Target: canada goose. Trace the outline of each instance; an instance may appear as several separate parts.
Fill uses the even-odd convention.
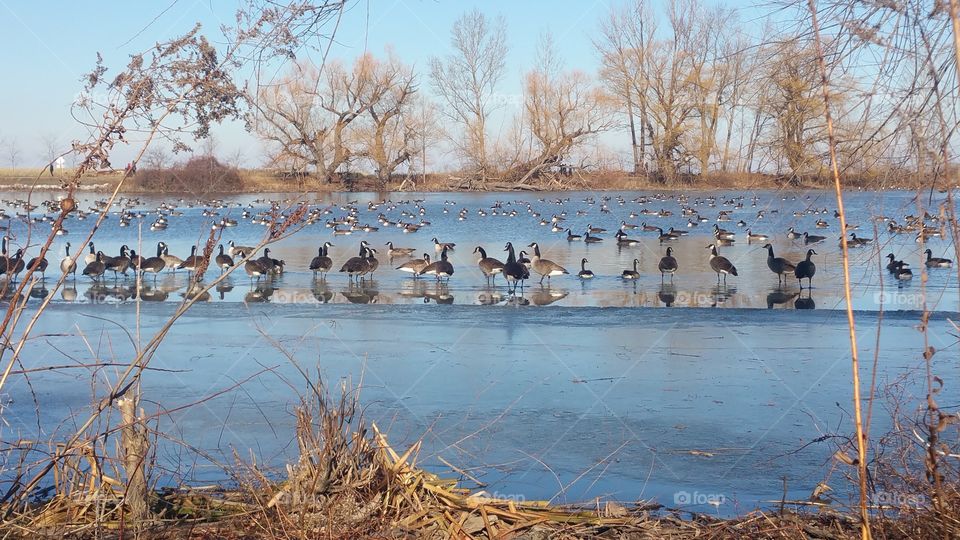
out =
[[[95,255],[95,260],[87,265],[82,272],[82,274],[91,277],[92,280],[97,281],[104,273],[106,269],[105,265],[102,260],[103,256],[103,252],[97,252]]]
[[[627,269],[623,270],[621,276],[623,279],[634,280],[639,278],[640,274],[638,270],[639,260],[634,258],[632,269]]]
[[[598,243],[603,241],[603,238],[592,236],[591,237],[590,230],[586,231],[583,237],[584,242],[589,243]]]
[[[548,284],[551,277],[568,274],[570,273],[561,266],[554,262],[547,259],[542,259],[539,246],[537,242],[532,242],[528,247],[534,248],[534,255],[531,260],[532,269],[536,272],[541,275],[540,284],[545,276],[548,280]]]
[[[772,245],[768,243],[762,247],[768,250],[767,261],[768,268],[773,272],[778,275],[778,284],[785,280],[786,274],[794,272],[796,269],[796,265],[781,257],[775,257]]]
[[[163,247],[163,253],[161,256],[163,259],[167,268],[169,268],[175,273],[178,267],[182,264],[183,260],[178,257],[174,255],[169,255],[169,247],[165,242],[160,242]]]
[[[757,242],[765,242],[769,239],[768,235],[758,233],[754,233],[748,228],[747,235],[748,243]]]
[[[124,245],[120,249],[120,253],[118,257],[113,257],[108,260],[103,260],[105,265],[105,269],[113,271],[116,280],[118,272],[126,276],[126,272],[130,265],[131,260],[128,254],[128,246]]]
[[[885,257],[889,259],[889,261],[885,268],[891,273],[892,273],[897,269],[898,261],[896,261],[894,253],[890,253]]]
[[[894,275],[898,281],[907,281],[912,279],[913,275],[911,269],[907,268],[903,261],[899,261]]]
[[[23,249],[18,249],[12,258],[7,258],[5,261],[6,263],[0,273],[6,273],[15,281],[19,273],[24,269],[25,265],[22,257],[23,255]]]
[[[801,234],[796,232],[793,227],[789,227],[787,231],[787,238],[793,240],[803,237],[802,236]]]
[[[329,242],[325,242],[318,250],[318,255],[314,257],[309,266],[309,269],[313,271],[314,275],[320,273],[321,277],[331,269],[332,265],[332,260],[328,254],[328,248],[333,246],[333,244]]]
[[[410,256],[416,251],[415,248],[403,247],[394,247],[393,243],[392,241],[385,244],[388,248],[388,257],[392,258],[397,257]]]
[[[617,240],[617,244],[620,246],[632,246],[641,245],[639,240],[629,238],[622,230],[618,230],[615,236]]]
[[[806,259],[796,264],[795,275],[799,282],[801,290],[803,289],[802,284],[802,279],[808,279],[808,288],[812,287],[812,278],[816,272],[816,267],[814,263],[810,258],[817,253],[813,249],[809,249],[806,256]]]
[[[856,233],[850,233],[851,238],[847,241],[848,247],[862,247],[867,245],[874,239],[868,238],[861,238],[856,236]],[[842,247],[842,239],[839,243],[839,246]]]
[[[215,257],[215,262],[221,270],[221,274],[228,269],[234,266],[234,260],[228,255],[224,251],[224,247],[221,243],[219,246],[219,254]]]
[[[134,269],[135,276],[139,271],[140,267],[143,261],[143,259],[134,249],[129,249],[130,268]]]
[[[177,268],[180,269],[186,269],[190,273],[195,271],[199,267],[202,260],[202,256],[196,256],[197,248],[195,245],[191,247],[191,254],[180,263]]]
[[[657,228],[658,235],[658,239],[660,243],[677,240],[679,237],[664,232],[661,228]]]
[[[244,269],[251,280],[255,277],[259,283],[261,277],[268,273],[268,269],[263,267],[259,260],[255,259],[250,259],[248,258],[244,264]]]
[[[87,265],[97,260],[97,253],[95,250],[94,243],[91,241],[88,245],[89,249],[89,253],[86,254],[84,260]],[[4,249],[4,255],[5,253],[5,247]]]
[[[591,279],[595,277],[595,275],[592,271],[587,269],[585,265],[589,261],[585,258],[581,258],[581,269],[578,273],[578,277],[581,279]]]
[[[811,235],[805,231],[802,236],[805,245],[813,244],[821,242],[827,238],[825,236]]]
[[[580,241],[582,239],[582,235],[577,235],[572,233],[571,229],[567,228],[569,229],[566,229],[567,234],[566,239],[567,237],[568,242]]]
[[[270,256],[270,248],[265,248],[262,256],[256,259],[259,263],[266,273],[273,273],[277,261]]]
[[[715,238],[719,240],[733,240],[737,237],[735,233],[719,227],[718,225],[714,224],[713,229]]]
[[[447,251],[454,251],[455,243],[448,243],[440,242],[435,236],[432,240],[433,244],[434,242],[435,249],[439,254],[443,249],[447,249]]]
[[[367,249],[367,253],[366,257],[367,263],[367,269],[360,275],[362,276],[368,273],[372,276],[375,271],[378,267],[379,263],[378,259],[375,257],[376,253],[376,249],[372,248],[364,242],[363,243]]]
[[[413,259],[395,268],[398,270],[414,274],[414,278],[417,279],[420,271],[430,264],[430,256],[428,253],[424,253],[422,259]]]
[[[68,241],[65,246],[65,257],[61,260],[60,265],[61,272],[65,274],[71,274],[75,277],[75,273],[77,269],[76,259],[70,255],[70,251],[71,245]]]
[[[141,276],[148,272],[152,273],[154,276],[154,280],[156,280],[156,276],[165,268],[166,264],[162,256],[163,254],[163,244],[161,241],[157,246],[157,255],[143,260],[140,264],[140,272]]]
[[[943,258],[938,258],[932,257],[932,250],[929,248],[925,250],[926,258],[925,265],[929,268],[939,267],[943,268],[948,267],[952,267],[953,262],[949,259]]]
[[[620,225],[621,230],[632,230],[637,228],[638,226],[635,224],[631,224],[624,221],[621,221],[621,227]]]
[[[231,258],[238,258],[243,259],[248,257],[253,254],[254,250],[252,247],[246,246],[242,246],[236,245],[234,241],[230,240],[228,243],[229,247],[228,253]]]
[[[718,283],[722,274],[724,285],[727,274],[738,276],[736,268],[728,259],[718,254],[716,245],[711,244],[707,246],[711,251],[709,262],[711,268],[717,273]]]
[[[593,226],[589,223],[587,227],[587,231],[588,233],[597,234],[601,234],[607,232],[607,230],[603,228],[595,227],[591,227]]]
[[[421,275],[435,275],[438,282],[445,278],[449,281],[449,278],[453,275],[454,271],[453,265],[448,261],[447,256],[448,247],[444,246],[442,250],[440,259],[429,264],[418,273]]]
[[[670,274],[672,283],[673,277],[678,269],[678,262],[672,255],[672,247],[667,247],[665,256],[661,258],[658,264],[658,268],[661,273],[661,282],[663,282],[664,274]]]
[[[40,272],[44,281],[45,279],[45,271],[48,265],[48,260],[44,257],[35,257],[30,259],[26,266],[27,269],[34,269],[34,272]]]
[[[351,257],[344,263],[339,271],[348,273],[348,276],[351,281],[363,274],[368,270],[368,262],[366,256],[367,247],[361,245],[359,256]]]
[[[481,271],[484,275],[488,283],[489,283],[492,277],[494,284],[496,275],[502,273],[504,266],[502,262],[495,258],[488,257],[485,251],[482,247],[478,246],[474,249],[474,253],[479,253],[480,257],[478,264]]]
[[[512,242],[507,242],[504,251],[508,251],[508,258],[504,265],[503,274],[509,285],[513,282],[512,291],[516,291],[517,285],[523,286],[523,281],[529,278],[529,272],[527,268],[517,260]]]

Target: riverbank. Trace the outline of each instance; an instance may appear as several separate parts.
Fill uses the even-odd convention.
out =
[[[833,189],[832,181],[826,178],[797,181],[781,176],[765,174],[713,174],[703,177],[691,175],[670,184],[622,172],[577,173],[572,176],[548,175],[520,182],[492,178],[484,181],[456,174],[434,174],[396,177],[383,186],[371,175],[355,175],[343,182],[333,183],[308,175],[296,175],[262,169],[238,169],[239,182],[230,184],[177,177],[171,172],[168,180],[160,184],[146,180],[142,171],[124,182],[123,192],[129,194],[173,193],[184,194],[233,194],[287,192],[400,192],[404,191],[427,192],[463,192],[574,191],[583,190],[606,191],[639,190],[724,190],[745,191],[763,189],[784,189],[807,190]],[[53,174],[35,169],[0,169],[0,190],[15,191],[59,191],[63,182],[72,179],[72,170],[55,170]],[[899,176],[895,178],[844,178],[843,185],[847,190],[907,190],[930,189],[929,183],[918,181],[914,176]],[[113,191],[123,178],[123,171],[105,171],[86,175],[81,178],[80,190],[108,193]],[[935,187],[942,191],[949,184],[942,182]]]

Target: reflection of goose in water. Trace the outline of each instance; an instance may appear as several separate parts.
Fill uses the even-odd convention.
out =
[[[552,289],[548,287],[544,288],[543,287],[533,291],[530,295],[530,302],[537,306],[547,306],[564,298],[570,294],[566,291],[556,289]]]
[[[321,278],[317,279],[314,279],[312,283],[312,294],[317,301],[324,304],[329,303],[332,299],[334,295],[333,291],[331,291],[325,279]]]
[[[49,290],[45,287],[41,285],[40,287],[35,287],[30,291],[29,296],[30,298],[39,299],[44,299],[49,294]]]
[[[78,292],[75,286],[68,287],[64,286],[64,287],[61,291],[61,297],[64,301],[69,302],[75,302],[78,297]]]
[[[780,290],[776,290],[767,294],[766,299],[767,308],[772,310],[775,306],[787,304],[800,294],[797,292],[787,292]]]
[[[426,282],[420,281],[405,281],[398,292],[398,296],[406,298],[424,298],[427,286]]]
[[[477,302],[481,305],[496,305],[504,301],[504,297],[497,289],[488,287],[482,290],[477,297]]]
[[[341,293],[350,303],[361,304],[375,303],[379,292],[368,284],[358,285],[355,283],[350,285],[347,289],[341,291]]]
[[[88,302],[96,304],[106,302],[110,295],[110,289],[104,285],[98,282],[95,282],[83,293]]]
[[[712,300],[711,307],[716,307],[731,298],[738,290],[734,287],[729,287],[726,285],[716,285],[711,289]]]
[[[216,285],[216,290],[219,294],[220,301],[225,299],[225,294],[231,292],[234,288],[233,282],[226,280],[221,282]]]
[[[141,287],[139,292],[141,300],[152,302],[162,302],[167,300],[169,296],[168,292],[162,288],[145,285]]]
[[[200,283],[191,283],[187,291],[181,294],[182,297],[189,300],[194,300],[200,302],[207,302],[211,300],[212,296],[209,292],[204,290],[205,286]]]
[[[268,281],[267,283],[258,284],[258,285],[245,294],[244,301],[246,303],[264,303],[269,301],[275,290],[273,286]]]
[[[676,287],[672,284],[661,284],[661,287],[657,294],[658,299],[667,307],[671,307],[676,301]]]
[[[807,296],[805,299],[801,294],[795,301],[794,305],[795,309],[801,310],[799,309],[811,310],[816,308],[815,301],[812,299],[810,287],[806,289]]]
[[[431,300],[438,304],[454,304],[454,296],[449,292],[449,288],[444,284],[440,284],[438,283],[436,287],[426,289],[424,296],[424,303],[429,303]]]

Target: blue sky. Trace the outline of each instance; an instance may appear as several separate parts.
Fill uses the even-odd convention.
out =
[[[236,4],[211,0],[166,0],[158,2],[99,1],[95,3],[77,2],[16,2],[0,0],[0,50],[5,51],[5,82],[0,87],[0,140],[16,140],[21,153],[18,166],[40,166],[43,160],[44,138],[56,138],[62,148],[67,148],[71,140],[83,137],[83,131],[70,116],[70,105],[82,88],[80,77],[93,66],[97,52],[102,52],[107,66],[122,66],[131,54],[184,31],[200,21],[204,32],[216,42],[220,24],[232,22]],[[550,31],[567,68],[595,72],[598,64],[591,40],[599,21],[616,2],[581,0],[530,2],[509,1],[355,0],[343,18],[331,56],[348,60],[367,49],[380,54],[389,44],[404,61],[414,66],[421,75],[421,88],[430,92],[425,74],[430,56],[445,55],[449,50],[449,28],[462,13],[476,7],[490,16],[502,15],[507,19],[509,51],[506,76],[499,90],[503,94],[520,94],[521,74],[533,64],[539,34]],[[259,142],[234,123],[215,130],[218,155],[230,155],[242,150],[248,165],[260,165],[263,151]],[[130,158],[132,149],[117,149],[114,164]],[[749,22],[756,11],[742,4],[740,18]],[[0,146],[0,167],[10,166],[7,151]]]

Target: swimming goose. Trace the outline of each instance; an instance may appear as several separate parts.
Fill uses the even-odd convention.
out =
[[[813,244],[823,242],[826,238],[825,236],[811,235],[805,231],[802,236],[805,245]]]
[[[443,249],[447,249],[447,251],[454,251],[455,243],[450,243],[440,242],[435,236],[432,240],[433,244],[434,242],[435,249],[439,254]]]
[[[309,268],[315,275],[319,272],[322,278],[332,267],[332,260],[328,254],[328,248],[333,246],[333,244],[329,242],[325,242],[318,250],[318,255],[312,259]]]
[[[228,255],[224,251],[224,247],[221,243],[219,246],[219,254],[216,256],[215,261],[216,265],[221,269],[221,275],[228,269],[234,266],[234,260]]]
[[[495,258],[488,257],[485,251],[482,247],[478,246],[474,249],[474,253],[479,253],[480,257],[478,264],[481,271],[484,275],[488,283],[493,279],[494,283],[496,275],[502,273],[504,266],[502,262]]]
[[[925,264],[928,268],[941,267],[952,267],[953,263],[951,259],[942,258],[938,258],[932,257],[932,250],[928,248],[925,251],[926,257]]]
[[[587,228],[587,232],[595,234],[601,234],[606,232],[608,231],[604,228],[594,227],[593,228],[591,224],[588,224]]]
[[[668,233],[665,233],[661,228],[657,228],[658,234],[659,232],[658,238],[660,243],[668,241],[673,241],[678,239],[678,237]]]
[[[567,235],[566,237],[569,242],[578,241],[582,239],[582,235],[577,235],[572,233],[571,229],[567,228],[569,229],[566,229]]]
[[[817,253],[813,249],[809,249],[806,256],[806,259],[796,264],[795,275],[799,282],[801,290],[803,289],[802,284],[802,279],[808,279],[808,288],[812,287],[812,278],[816,272],[816,268],[815,264],[810,258]]]
[[[719,240],[735,240],[736,236],[735,233],[719,227],[718,225],[714,224],[713,229],[715,238]]]
[[[850,233],[851,238],[847,241],[848,247],[862,247],[867,245],[874,239],[868,238],[861,238],[856,236],[856,233]],[[842,239],[839,244],[842,248]]]
[[[758,233],[754,233],[748,228],[747,233],[748,243],[757,242],[761,242],[761,241],[765,242],[769,239],[768,235]]]
[[[524,279],[529,279],[529,272],[524,265],[517,261],[514,249],[511,242],[507,242],[504,251],[508,251],[508,258],[504,265],[503,273],[509,285],[513,282],[512,292],[515,291],[518,283],[522,289]]]
[[[800,238],[802,236],[801,234],[796,232],[793,227],[789,227],[787,231],[787,238],[793,240]]]
[[[554,262],[547,259],[542,259],[539,246],[537,242],[532,242],[528,247],[534,248],[534,255],[531,260],[531,266],[534,271],[541,275],[540,284],[545,276],[548,280],[548,284],[551,277],[568,274],[570,273],[561,266]]]
[[[70,255],[70,251],[71,245],[68,241],[65,246],[65,257],[61,260],[60,265],[61,272],[65,274],[73,274],[75,280],[75,273],[77,269],[76,259]]]
[[[441,256],[440,260],[432,262],[419,272],[420,275],[435,275],[438,282],[445,278],[449,281],[449,278],[453,275],[454,271],[453,265],[448,261],[447,256],[448,247],[444,246],[441,252]]]
[[[673,277],[678,269],[678,262],[672,255],[673,247],[667,247],[665,256],[661,258],[658,264],[658,268],[661,273],[661,282],[663,282],[664,274],[670,274],[672,283]]]
[[[589,243],[598,243],[603,241],[603,238],[592,236],[591,237],[590,230],[586,231],[583,237],[584,242]]]
[[[889,259],[886,268],[891,274],[896,270],[898,265],[898,261],[896,261],[894,253],[890,253],[885,257]]]
[[[622,230],[618,230],[615,236],[617,240],[617,244],[620,246],[632,246],[641,245],[639,240],[629,238]]]
[[[581,258],[581,269],[577,276],[581,279],[590,279],[595,277],[594,273],[590,270],[586,269],[586,263],[589,261],[585,258]]]
[[[640,274],[638,270],[639,260],[634,258],[633,263],[633,268],[623,270],[621,276],[623,279],[634,280],[639,278]]]
[[[738,276],[736,268],[728,259],[718,254],[716,245],[711,244],[707,246],[711,251],[709,262],[711,268],[717,273],[718,283],[722,274],[724,285],[727,274]]]
[[[397,257],[410,256],[416,251],[415,248],[403,247],[394,247],[393,243],[392,241],[385,244],[388,248],[388,257],[392,258]]]
[[[139,268],[141,276],[145,275],[145,273],[149,272],[154,274],[154,280],[156,279],[156,275],[165,268],[166,264],[162,256],[163,254],[163,243],[159,242],[157,248],[157,255],[143,260],[140,264],[140,268]]]
[[[396,269],[404,272],[408,272],[413,274],[416,280],[419,276],[419,272],[425,268],[426,266],[430,264],[430,256],[428,253],[424,253],[422,259],[414,259],[405,263],[400,266],[396,267]]]
[[[911,280],[913,276],[912,271],[908,268],[906,268],[906,264],[902,261],[899,261],[897,267],[896,271],[894,273],[895,278],[900,281],[906,281]]]
[[[97,252],[95,255],[95,260],[87,265],[82,272],[82,274],[91,277],[92,280],[97,281],[104,274],[106,267],[102,260],[103,256],[103,252]]]
[[[786,279],[786,274],[795,272],[797,266],[782,257],[775,257],[772,245],[768,243],[762,247],[768,250],[767,263],[768,268],[773,272],[778,275],[778,285]]]

